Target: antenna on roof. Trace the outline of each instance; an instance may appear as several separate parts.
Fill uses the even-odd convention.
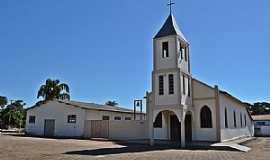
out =
[[[173,2],[171,1],[173,0],[170,0],[168,4],[167,5],[169,6],[170,10],[170,15],[172,12],[172,5],[176,4]]]

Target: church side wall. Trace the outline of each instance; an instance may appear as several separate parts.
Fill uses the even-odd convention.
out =
[[[54,101],[50,101],[38,107],[31,109],[30,108],[27,112],[26,127],[26,132],[31,135],[43,136],[44,134],[44,123],[45,119],[51,119],[55,120],[55,136],[64,137],[79,137],[83,136],[84,126],[84,122],[85,110],[84,110],[80,108],[67,105],[63,103],[59,103]],[[67,119],[68,115],[76,115],[76,123],[67,123]],[[35,123],[29,123],[29,116],[35,116]]]
[[[215,104],[215,100],[213,99],[211,100],[197,100],[193,102],[194,104],[194,112],[193,121],[194,119],[193,128],[193,137],[192,135],[193,140],[198,141],[217,141],[216,128],[216,116],[215,112],[216,112]],[[212,115],[212,128],[201,128],[200,119],[200,112],[202,107],[205,106],[205,105],[209,107],[211,111]]]
[[[216,119],[215,94],[214,89],[196,80],[192,80],[193,88],[193,109],[194,113],[193,118],[193,134],[192,136],[193,140],[198,141],[217,141],[216,128]],[[201,109],[203,106],[207,106],[210,108],[212,116],[212,128],[201,128],[200,119],[200,113]]]
[[[248,114],[249,114],[246,109],[244,105],[237,102],[233,99],[223,94],[220,94],[220,115],[221,137],[221,141],[223,141],[249,136],[253,136],[253,123]],[[228,128],[225,127],[225,107],[227,111],[227,118]],[[236,114],[236,127],[234,127],[234,110]],[[246,115],[246,127],[245,124],[245,117]],[[242,119],[242,127],[241,124],[241,117]]]

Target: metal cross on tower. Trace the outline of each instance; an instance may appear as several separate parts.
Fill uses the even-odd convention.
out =
[[[172,5],[176,4],[173,2],[171,1],[173,0],[170,0],[168,4],[167,4],[170,8],[170,15],[172,11]]]

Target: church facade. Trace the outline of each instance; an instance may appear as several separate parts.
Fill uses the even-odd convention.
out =
[[[153,39],[153,60],[152,83],[152,91],[147,93],[147,108],[148,134],[151,144],[158,140],[168,140],[178,142],[184,147],[186,143],[193,141],[203,141],[220,142],[248,136],[253,136],[253,124],[252,119],[247,109],[247,104],[234,97],[225,91],[219,90],[218,86],[210,86],[192,77],[190,59],[190,47],[189,43],[179,28],[173,15],[170,14],[161,28]]]

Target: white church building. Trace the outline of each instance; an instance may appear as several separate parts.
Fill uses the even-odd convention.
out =
[[[247,104],[236,98],[226,92],[219,89],[218,86],[211,86],[192,77],[190,59],[190,45],[186,38],[177,25],[174,16],[170,14],[161,28],[153,39],[153,60],[152,83],[152,91],[146,93],[146,120],[143,113],[143,119],[133,118],[133,112],[125,109],[78,102],[50,102],[33,107],[27,110],[27,116],[26,131],[31,134],[36,135],[49,135],[85,137],[93,137],[93,135],[111,139],[148,139],[151,145],[158,141],[171,141],[179,143],[183,147],[188,143],[192,141],[200,141],[221,142],[243,137],[253,136],[254,130],[252,118],[247,110]],[[136,113],[139,118],[142,114]]]
[[[184,147],[186,142],[197,141],[206,141],[219,142],[247,136],[253,136],[253,124],[252,119],[247,109],[247,105],[231,95],[224,91],[219,90],[218,86],[210,86],[192,77],[190,59],[190,47],[189,43],[177,25],[174,16],[170,14],[164,24],[155,36],[153,40],[153,60],[152,83],[152,91],[147,94],[147,104],[148,132],[151,143],[157,140],[168,140],[181,142]]]

